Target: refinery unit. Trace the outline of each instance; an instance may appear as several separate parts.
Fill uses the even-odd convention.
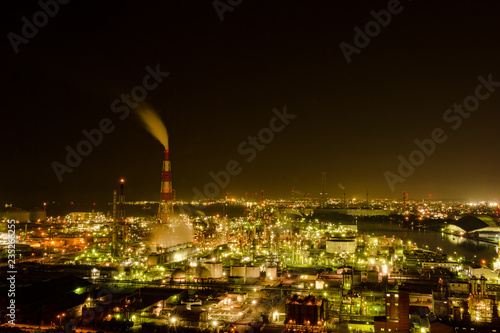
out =
[[[337,199],[328,198],[326,191],[326,173],[322,173],[322,192],[317,199],[308,195],[298,198],[293,187],[290,200],[265,200],[263,190],[242,198],[229,197],[195,202],[174,201],[169,147],[165,129],[165,138],[158,138],[164,147],[159,200],[157,214],[140,217],[128,215],[126,209],[134,204],[125,200],[126,180],[120,179],[118,189],[112,192],[112,214],[93,211],[73,211],[63,217],[52,217],[30,223],[19,221],[18,240],[20,294],[32,296],[20,297],[18,322],[28,325],[50,324],[59,327],[92,327],[113,331],[145,329],[154,325],[176,328],[230,332],[244,332],[251,330],[297,332],[433,332],[432,327],[493,332],[499,323],[498,305],[498,284],[500,268],[497,261],[479,266],[459,256],[450,256],[393,235],[376,235],[359,231],[359,222],[370,224],[372,220],[412,227],[430,221],[429,227],[448,224],[440,230],[452,237],[477,237],[477,230],[494,227],[485,217],[495,206],[424,201],[409,201],[405,192],[401,201],[358,199],[346,197],[346,188],[339,184],[343,195]],[[461,222],[461,218],[472,219],[479,229],[469,230]],[[49,288],[58,292],[46,293]]]
[[[54,310],[66,314],[65,321],[87,327],[102,325],[129,325],[133,328],[146,325],[164,325],[243,332],[253,325],[285,331],[335,331],[384,332],[389,330],[430,332],[432,325],[456,325],[477,329],[478,323],[490,330],[498,321],[497,297],[498,271],[496,264],[477,266],[463,258],[443,254],[391,235],[376,236],[358,232],[359,222],[370,223],[371,216],[364,219],[334,214],[331,222],[324,217],[328,208],[308,209],[285,202],[267,200],[252,202],[230,198],[197,204],[195,213],[188,213],[185,203],[172,203],[167,219],[130,217],[126,215],[125,181],[121,180],[113,201],[113,218],[97,212],[73,212],[61,220],[31,225],[19,234],[19,243],[26,247],[20,263],[26,273],[23,277],[28,281],[42,275],[60,279],[61,272],[74,277],[69,291],[71,307]],[[33,310],[44,322],[56,322],[50,310],[41,314]],[[210,216],[201,213],[210,210],[227,213]],[[103,306],[103,295],[111,299],[110,306]],[[25,322],[36,320],[25,314]],[[35,306],[28,301],[25,309]],[[244,212],[234,214],[235,207]],[[394,223],[385,216],[385,223]],[[158,216],[165,212],[160,207]]]

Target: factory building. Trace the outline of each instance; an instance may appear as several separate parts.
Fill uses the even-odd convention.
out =
[[[409,292],[400,290],[398,291],[387,291],[385,295],[385,300],[386,316],[375,317],[375,333],[388,332],[409,332],[410,328],[410,318],[409,314],[410,306],[410,301]]]

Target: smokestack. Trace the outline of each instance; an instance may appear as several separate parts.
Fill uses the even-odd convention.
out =
[[[116,251],[117,247],[117,235],[116,220],[117,200],[117,192],[115,189],[113,192],[113,213],[112,218],[113,216],[112,236],[112,255],[115,256],[117,255]]]
[[[343,191],[343,209],[347,209],[346,201],[345,192],[345,187],[340,183],[338,184],[339,188],[341,188]]]
[[[119,222],[124,222],[125,218],[124,205],[125,200],[124,189],[124,184],[125,180],[123,178],[121,179],[120,180],[120,188],[119,201],[118,218]]]
[[[117,199],[117,192],[115,189],[113,192],[113,211],[112,215],[113,221],[114,223],[116,220],[116,212],[117,204],[116,206],[117,202],[116,203]]]
[[[142,120],[147,131],[157,139],[164,147],[164,160],[162,169],[160,199],[158,211],[158,223],[168,223],[173,214],[172,197],[171,170],[169,156],[169,152],[168,133],[165,126],[160,117],[152,108],[144,105],[136,109],[136,111]]]
[[[405,191],[403,191],[403,211],[404,213],[404,209],[406,208],[406,203],[407,195]]]
[[[343,203],[344,209],[347,209],[346,201],[345,192],[345,187],[343,190]]]
[[[164,158],[162,171],[161,186],[161,194],[159,207],[158,218],[158,223],[169,223],[172,216],[173,216],[172,195],[171,169],[169,157],[169,151],[168,149],[164,151]],[[168,142],[167,145],[168,148]]]
[[[119,216],[118,221],[121,227],[121,233],[120,240],[121,242],[125,242],[129,240],[130,238],[128,230],[128,227],[125,220],[125,200],[124,187],[125,179],[121,178],[120,181],[119,205],[118,214]]]
[[[324,208],[325,207],[326,199],[326,172],[322,172],[322,191],[321,204],[320,208]]]

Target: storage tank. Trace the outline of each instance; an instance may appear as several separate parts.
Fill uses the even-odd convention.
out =
[[[214,263],[206,263],[206,267],[210,272],[212,276],[212,278],[221,278],[223,275],[223,269],[222,262],[218,262]]]
[[[236,266],[231,266],[230,271],[230,276],[233,277],[245,277],[246,268],[245,266],[237,265],[239,266],[234,265]]]
[[[179,268],[175,270],[172,273],[171,277],[173,282],[181,283],[182,282],[186,282],[186,273],[181,269]]]
[[[212,278],[210,271],[207,268],[203,267],[197,267],[195,271],[193,276],[194,282],[201,283],[211,282]]]
[[[247,266],[246,269],[246,277],[249,278],[260,278],[260,267],[258,266]]]
[[[271,280],[276,280],[277,278],[277,267],[267,267],[266,270],[266,279]]]
[[[316,289],[320,290],[324,289],[324,284],[325,284],[323,280],[316,280]]]

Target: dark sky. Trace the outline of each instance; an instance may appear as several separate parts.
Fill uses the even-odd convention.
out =
[[[228,161],[237,160],[242,169],[220,192],[239,196],[264,189],[267,197],[289,197],[293,186],[297,192],[318,196],[321,191],[321,172],[326,171],[328,196],[341,197],[340,182],[347,188],[347,196],[364,198],[367,189],[371,197],[399,198],[404,190],[414,199],[432,195],[434,199],[495,199],[500,197],[498,165],[500,86],[456,129],[442,118],[446,111],[475,93],[479,75],[500,82],[500,5],[496,0],[445,1],[401,0],[401,13],[391,15],[391,19],[348,64],[339,45],[343,42],[354,45],[355,27],[362,29],[375,18],[369,12],[387,9],[389,1],[243,1],[220,19],[211,1],[72,1],[62,6],[16,53],[8,37],[9,32],[22,36],[23,16],[31,22],[41,7],[37,2],[2,1],[1,5],[2,107],[0,202],[28,208],[45,201],[68,202],[109,202],[120,177],[127,179],[127,200],[158,200],[163,148],[143,127],[134,112],[122,120],[110,109],[113,101],[142,83],[148,66],[170,73],[157,88],[149,92],[145,101],[160,114],[169,131],[174,187],[179,198],[188,200],[194,197],[193,187],[202,190],[211,179],[209,173],[225,169]],[[84,138],[82,131],[95,129],[103,118],[109,118],[115,127],[88,156],[59,182],[51,164],[55,161],[65,164],[66,146],[75,147]],[[399,154],[407,158],[417,147],[413,140],[428,139],[435,128],[442,128],[447,137],[424,162],[392,190],[383,175],[386,171],[398,174]],[[249,162],[238,151],[239,144],[269,125],[274,109],[282,110],[285,105],[289,114],[298,115]]]

